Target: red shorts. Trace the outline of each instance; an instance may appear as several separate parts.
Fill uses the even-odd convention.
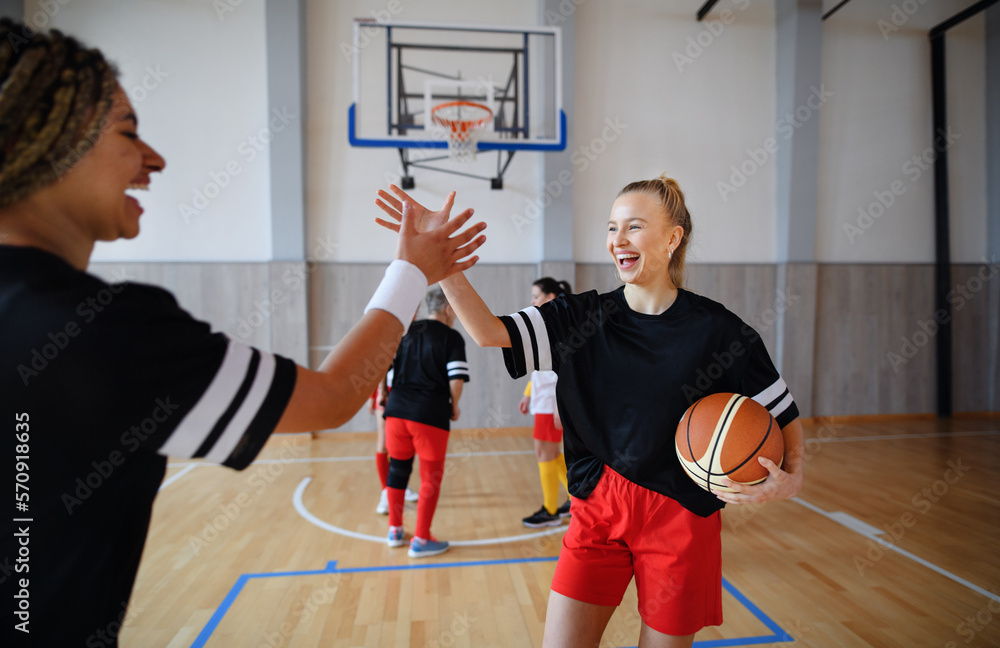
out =
[[[415,454],[421,458],[431,461],[442,461],[446,458],[449,431],[409,420],[392,417],[386,417],[385,421],[386,441],[386,447],[390,457],[403,460],[411,459]]]
[[[534,414],[534,423],[533,438],[540,441],[544,441],[560,443],[562,440],[562,430],[555,427],[554,418],[554,414]]]
[[[692,634],[704,627],[722,624],[721,559],[721,519],[718,511],[706,519],[690,512],[673,499],[640,486],[606,467],[594,491],[587,499],[574,498],[570,525],[565,535],[552,584],[552,590],[575,600],[602,606],[618,606],[634,574],[638,595],[638,611],[644,623],[660,633],[681,636]]]

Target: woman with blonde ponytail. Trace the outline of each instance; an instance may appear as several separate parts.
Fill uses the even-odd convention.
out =
[[[595,646],[634,575],[642,624],[638,641],[639,648],[684,648],[692,646],[695,633],[705,626],[721,624],[721,510],[725,505],[794,498],[802,484],[802,430],[795,402],[770,359],[758,334],[722,305],[683,288],[685,257],[693,226],[678,182],[662,176],[625,185],[611,207],[606,244],[624,286],[608,293],[568,294],[508,316],[495,317],[462,274],[455,274],[441,284],[467,331],[480,346],[502,347],[509,374],[516,379],[534,370],[557,373],[556,401],[562,418],[572,515],[559,556],[548,604],[543,647]],[[770,475],[762,484],[749,486],[726,482],[735,492],[707,492],[685,475],[674,451],[674,429],[688,406],[700,397],[719,392],[743,393],[767,407],[782,429],[786,448],[782,467],[761,458]],[[378,205],[397,222],[404,208],[426,227],[439,224],[448,214],[428,212],[395,186],[391,193],[379,192]],[[379,219],[380,224],[397,230],[396,223]]]

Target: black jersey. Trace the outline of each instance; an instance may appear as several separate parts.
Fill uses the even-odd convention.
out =
[[[674,449],[675,428],[688,406],[702,396],[720,392],[742,393],[766,406],[782,428],[798,416],[797,408],[757,333],[719,303],[681,289],[673,305],[660,315],[648,315],[633,311],[626,302],[623,287],[600,296],[595,292],[562,296],[539,307],[529,307],[513,315],[501,317],[513,344],[502,351],[511,377],[518,378],[533,370],[553,370],[558,374],[557,403],[563,420],[570,493],[585,499],[592,491],[606,465],[639,485],[673,498],[694,513],[706,516],[724,506],[718,498],[697,486],[682,470]]]
[[[385,416],[399,418],[426,424],[449,431],[452,409],[449,382],[458,378],[466,382],[470,380],[464,340],[461,334],[444,323],[433,320],[420,320],[412,323],[401,341],[393,361],[392,383],[385,410]]]
[[[182,310],[168,291],[140,284],[110,284],[76,269],[51,254],[32,248],[0,246],[0,394],[4,431],[4,483],[26,486],[2,522],[5,633],[37,646],[114,646],[139,564],[155,495],[165,473],[166,455],[205,458],[240,470],[252,461],[280,419],[294,387],[296,367],[290,360],[232,342]],[[22,620],[11,616],[12,596],[23,588],[28,594],[28,636],[11,627]]]

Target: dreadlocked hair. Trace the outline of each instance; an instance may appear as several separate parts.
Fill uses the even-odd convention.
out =
[[[117,87],[118,71],[97,49],[88,49],[74,39],[54,29],[45,34],[3,17],[0,21],[0,207],[7,207],[56,180],[83,157],[96,143],[112,103],[112,96]]]
[[[654,179],[632,182],[624,187],[619,193],[618,197],[631,193],[642,193],[657,198],[672,226],[682,226],[683,234],[680,244],[673,252],[668,264],[668,273],[673,284],[678,288],[682,288],[684,280],[686,250],[693,231],[692,220],[685,203],[684,195],[675,179],[669,177],[664,173]]]

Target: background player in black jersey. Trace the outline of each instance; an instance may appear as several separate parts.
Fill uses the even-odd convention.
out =
[[[562,445],[562,426],[555,400],[557,377],[552,371],[533,371],[524,396],[519,403],[519,411],[523,414],[531,413],[534,417],[533,434],[534,447],[543,493],[543,505],[539,510],[521,521],[525,526],[533,528],[561,525],[561,518],[570,516],[570,502],[568,498],[560,507],[558,500],[560,483],[568,489],[566,465]],[[567,281],[558,281],[550,277],[544,277],[532,283],[531,296],[531,305],[536,307],[553,300],[559,295],[572,292],[570,285]]]
[[[416,559],[436,555],[448,551],[449,543],[432,538],[430,529],[440,492],[451,421],[457,420],[460,414],[459,403],[465,382],[470,381],[464,339],[452,326],[456,316],[440,287],[434,285],[426,294],[427,319],[413,322],[401,341],[393,362],[392,386],[386,406],[386,442],[390,459],[388,482],[389,517],[388,546],[398,547],[406,544],[403,526],[404,492],[412,470],[414,454],[420,458],[420,485],[416,524],[408,555]]]
[[[339,426],[359,410],[391,360],[383,349],[395,349],[428,283],[470,266],[477,260],[467,256],[482,243],[481,224],[452,236],[472,214],[462,214],[454,224],[419,233],[408,220],[394,260],[363,317],[315,372],[275,355],[235,343],[184,312],[166,290],[139,284],[109,284],[85,272],[95,243],[137,236],[143,209],[127,189],[148,189],[151,174],[164,170],[165,160],[138,136],[136,115],[105,56],[57,32],[40,33],[3,18],[0,22],[0,244],[0,415],[20,435],[30,479],[19,509],[4,517],[1,561],[11,565],[26,546],[18,538],[30,538],[30,560],[4,581],[5,603],[16,602],[11,587],[19,588],[28,607],[6,644],[55,647],[115,645],[138,567],[156,493],[165,473],[166,455],[206,458],[239,470],[250,464],[272,431],[308,431]],[[370,374],[353,370],[362,366],[378,368]]]
[[[683,289],[684,255],[693,229],[682,192],[674,180],[663,177],[627,184],[614,202],[608,224],[607,248],[625,285],[611,293],[568,295],[507,317],[495,317],[461,273],[441,283],[467,331],[480,346],[502,347],[509,372],[517,378],[532,370],[553,370],[558,374],[557,399],[563,422],[573,514],[559,557],[548,604],[543,646],[597,646],[614,610],[634,574],[642,620],[639,647],[691,647],[696,632],[706,625],[721,625],[721,508],[725,505],[793,498],[801,488],[803,437],[796,406],[757,333],[721,305]],[[693,399],[715,392],[741,392],[766,406],[781,426],[785,442],[784,470],[762,458],[770,476],[758,486],[731,485],[736,493],[707,493],[684,474],[673,449],[674,427]],[[434,227],[448,218],[446,209],[434,213],[415,204],[396,186],[391,194],[380,190],[378,204],[393,220],[376,219],[389,229],[398,229],[404,199],[410,216],[418,216],[422,227]],[[697,389],[699,375],[719,375],[709,388]]]

